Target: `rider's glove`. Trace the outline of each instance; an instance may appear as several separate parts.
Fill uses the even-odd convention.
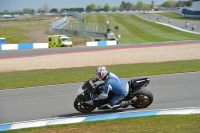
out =
[[[90,84],[93,89],[95,89],[94,84],[97,80],[96,78],[91,78],[89,81]]]
[[[92,78],[90,79],[92,83],[94,83],[98,81],[98,78]]]
[[[97,87],[96,90],[95,90],[98,95],[99,95],[103,92],[104,88],[103,86],[99,86],[101,87]]]
[[[95,88],[95,92],[98,96],[99,95],[102,93],[102,90],[98,88]]]
[[[90,86],[96,91],[96,89],[94,85],[94,83],[98,81],[98,79],[96,78],[91,78],[89,81]],[[99,93],[100,93],[100,92],[99,91]]]

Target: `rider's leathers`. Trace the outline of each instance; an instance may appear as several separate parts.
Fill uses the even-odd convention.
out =
[[[110,92],[106,90],[110,89],[110,90],[114,95],[111,99],[109,104],[112,106],[118,103],[126,97],[128,93],[129,89],[128,81],[127,83],[124,79],[120,78],[113,73],[110,72],[108,76],[107,76],[105,80],[105,84],[103,88],[103,92],[108,93]]]

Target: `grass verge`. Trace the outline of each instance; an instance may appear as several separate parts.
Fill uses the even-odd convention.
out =
[[[200,114],[195,114],[193,115],[175,115],[153,116],[146,117],[132,118],[121,119],[109,120],[101,121],[89,122],[85,122],[73,124],[63,125],[45,126],[47,127],[31,128],[26,129],[14,130],[7,131],[4,133],[58,133],[120,133],[124,132],[129,133],[190,133],[199,133],[200,131]]]
[[[115,13],[111,14],[112,13],[95,13],[93,14],[84,14],[83,16],[87,23],[93,23],[106,24],[107,21],[109,21],[109,28],[114,32],[115,32],[117,38],[120,34],[121,35],[120,42],[122,44],[132,44],[150,42],[157,42],[172,41],[195,40],[199,40],[200,36],[200,35],[189,33],[184,32],[162,25],[161,25],[151,22],[146,21],[132,14],[131,15],[127,15]],[[33,35],[29,33],[31,33],[35,31],[39,31],[40,29],[44,29],[48,28],[51,21],[55,19],[55,17],[42,17],[38,18],[25,18],[13,20],[11,19],[3,21],[0,21],[0,36],[6,38],[6,43],[11,43],[34,42]],[[118,26],[119,30],[115,31],[113,26]],[[56,34],[58,33],[48,33],[47,30],[44,34]],[[181,16],[174,16],[174,18],[178,18]],[[173,17],[171,16],[175,14],[169,14],[168,16]],[[71,21],[73,22],[78,21],[75,19]],[[168,14],[164,14],[162,15],[166,15]]]
[[[132,14],[131,15],[117,14],[108,14],[110,13],[104,14],[99,14],[95,13],[97,14],[84,14],[84,19],[85,19],[87,23],[97,23],[106,24],[106,21],[109,21],[109,27],[114,33],[115,31],[115,36],[118,37],[118,35],[121,35],[120,42],[122,44],[134,44],[138,43],[155,42],[174,41],[194,40],[199,40],[200,36],[200,35],[184,32],[177,30],[167,26],[157,24],[153,22],[149,22],[138,17]],[[114,30],[114,26],[119,26],[119,30],[117,31]]]
[[[6,43],[11,43],[11,44],[27,42],[26,41],[31,38],[29,38],[29,33],[45,28],[48,28],[50,24],[54,17],[32,17],[28,18],[24,18],[8,19],[0,20],[0,37],[2,37],[6,38]]]
[[[84,81],[90,78],[95,76],[94,72],[96,68],[96,66],[92,66],[88,67],[68,68],[56,69],[34,70],[27,71],[23,71],[0,73],[0,90],[15,88],[20,88],[36,86],[48,85],[57,84],[61,84]],[[115,73],[121,77],[124,78],[140,76],[158,75],[161,74],[179,73],[186,72],[200,71],[200,60],[189,60],[187,61],[174,61],[170,62],[152,63],[129,64],[113,65],[108,65],[107,68],[110,71]]]

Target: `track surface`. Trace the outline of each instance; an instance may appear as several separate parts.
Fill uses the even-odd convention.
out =
[[[114,112],[110,110],[104,111],[100,111],[96,109],[94,112],[87,114],[83,114],[76,111],[73,106],[73,103],[76,96],[76,92],[81,83],[73,83],[75,84],[57,85],[53,86],[35,87],[23,89],[0,91],[0,124],[5,123],[42,119],[58,117],[70,117],[86,115],[92,115],[110,113]],[[151,81],[147,88],[153,93],[154,97],[154,102],[147,108],[139,110],[154,109],[165,109],[170,108],[191,107],[200,106],[200,81],[199,83],[200,76],[200,72],[196,73],[176,74],[172,75],[150,76]],[[44,49],[26,50],[4,51],[0,51],[0,59],[19,58],[38,56],[67,53],[85,52],[90,51],[105,50],[114,49],[146,47],[162,46],[171,45],[179,45],[199,43],[200,41],[180,41],[178,42],[152,43],[144,44],[127,45],[123,45],[100,47],[81,47]],[[137,110],[132,108],[121,110],[117,111],[124,111]],[[148,17],[147,15],[142,17]]]
[[[178,20],[170,18],[171,19],[171,23],[169,23],[169,18],[167,17],[162,16],[162,19],[161,17],[159,22],[157,19],[157,16],[158,18],[159,14],[150,14],[146,13],[148,14],[141,14],[136,16],[146,19],[147,21],[156,22],[167,24],[183,29],[188,31],[192,31],[192,26],[195,25],[196,25],[196,29],[195,27],[194,32],[196,32],[200,33],[200,22],[198,21],[186,20]],[[188,27],[185,27],[185,22],[187,21],[189,23]],[[151,15],[151,19],[150,20],[149,15]],[[198,18],[197,20],[199,20]]]
[[[200,42],[199,40],[195,41],[185,41],[167,42],[162,42],[164,43],[159,42],[155,43],[137,44],[127,44],[111,46],[91,47],[66,47],[58,48],[46,49],[42,49],[24,50],[16,50],[0,51],[0,61],[1,59],[18,58],[29,57],[38,56],[42,56],[55,54],[70,53],[82,52],[86,52],[91,51],[89,52],[96,51],[106,50],[115,49],[131,48],[148,47],[165,46],[181,45],[188,44],[199,44]]]
[[[0,124],[5,123],[42,119],[58,117],[70,117],[75,116],[77,117],[85,115],[93,115],[97,114],[114,113],[110,110],[105,111],[101,111],[96,109],[94,112],[87,114],[83,114],[76,111],[73,106],[73,103],[76,96],[76,92],[81,83],[75,83],[73,84],[57,85],[53,86],[35,87],[23,89],[16,89],[12,90],[0,91]],[[146,88],[152,92],[154,96],[154,102],[149,107],[144,109],[139,110],[156,109],[178,108],[181,107],[195,107],[200,105],[200,81],[199,83],[200,76],[200,72],[195,73],[175,74],[169,75],[151,76],[150,78],[151,82]],[[137,110],[132,108],[121,110],[116,111],[124,111]],[[129,78],[125,80],[130,80]]]

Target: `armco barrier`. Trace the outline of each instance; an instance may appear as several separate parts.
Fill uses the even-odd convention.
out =
[[[87,41],[86,46],[104,46],[113,45],[117,45],[117,41],[96,41],[92,42],[88,42]]]
[[[183,114],[181,115],[192,114],[200,114],[200,107],[190,107],[186,108],[182,108],[166,109],[155,110],[139,111],[133,111],[117,113],[112,113],[97,115],[85,116],[81,117],[77,117],[65,118],[66,117],[60,118],[62,117],[58,118],[46,119],[29,121],[10,123],[0,124],[0,132],[2,131],[6,131],[10,130],[26,128],[34,127],[38,127],[51,125],[64,124],[76,123],[92,121],[105,120],[109,120],[122,118],[139,117],[146,116],[165,115],[178,115]]]
[[[48,48],[48,43],[25,43],[21,44],[0,44],[0,50],[20,50],[31,49],[35,49]]]

